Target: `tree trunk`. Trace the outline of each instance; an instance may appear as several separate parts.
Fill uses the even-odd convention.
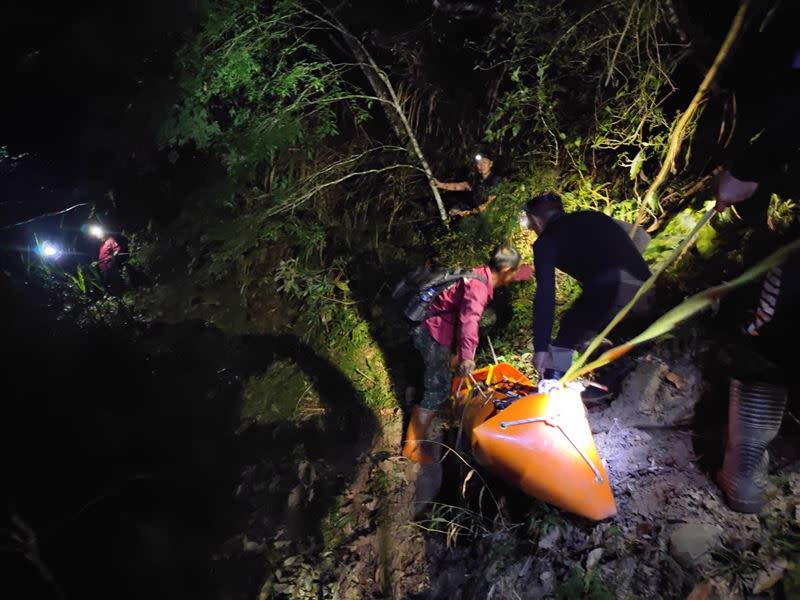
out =
[[[386,73],[379,68],[363,43],[346,29],[330,11],[326,9],[330,19],[306,11],[317,19],[333,28],[341,34],[346,44],[359,64],[362,71],[367,78],[376,96],[381,99],[387,118],[399,139],[408,143],[412,152],[417,158],[427,178],[430,189],[437,205],[442,223],[448,223],[448,216],[438,189],[434,183],[434,176],[417,140],[409,121],[403,110],[398,96]]]

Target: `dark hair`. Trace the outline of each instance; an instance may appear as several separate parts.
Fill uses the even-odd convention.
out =
[[[548,192],[532,197],[525,203],[523,208],[528,214],[536,216],[545,217],[553,212],[564,212],[563,204],[559,196],[553,192]]]
[[[504,269],[517,269],[519,266],[521,258],[519,252],[514,248],[510,246],[498,246],[494,251],[488,263],[489,268],[494,272],[498,272]]]

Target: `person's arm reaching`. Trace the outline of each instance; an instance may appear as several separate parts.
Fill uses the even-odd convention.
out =
[[[497,196],[494,194],[492,194],[487,197],[486,201],[477,207],[476,210],[477,212],[481,212],[485,211],[488,206],[495,200]]]
[[[447,191],[472,191],[472,186],[468,181],[456,182],[452,182],[448,183],[439,181],[438,179],[434,178],[433,181],[434,185],[439,189]]]
[[[513,281],[517,282],[528,281],[532,279],[534,274],[534,270],[532,266],[528,264],[521,264],[517,270],[514,275]]]

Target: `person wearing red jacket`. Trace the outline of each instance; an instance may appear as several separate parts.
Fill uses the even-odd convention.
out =
[[[100,247],[97,266],[101,274],[102,274],[105,278],[114,266],[116,261],[116,256],[120,253],[121,248],[118,242],[110,235],[106,235],[104,240]]]
[[[506,285],[511,282],[530,279],[533,271],[527,266],[520,267],[520,255],[514,248],[500,247],[494,253],[487,265],[472,269],[475,277],[462,279],[441,293],[431,304],[427,317],[411,331],[413,343],[422,356],[424,363],[424,394],[421,402],[413,407],[402,455],[415,462],[431,463],[434,459],[423,443],[436,412],[449,395],[451,386],[451,353],[455,353],[459,374],[466,375],[475,369],[475,355],[479,340],[479,321],[488,302],[492,300],[495,288]]]

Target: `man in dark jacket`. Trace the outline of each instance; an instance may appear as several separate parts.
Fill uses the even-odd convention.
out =
[[[620,308],[629,302],[642,284],[651,275],[647,265],[627,233],[613,218],[596,211],[583,211],[565,214],[560,198],[553,192],[531,198],[525,205],[523,212],[524,225],[537,232],[538,237],[533,247],[536,287],[534,306],[534,365],[544,380],[558,378],[571,364],[574,352],[605,327]],[[562,317],[558,336],[551,342],[555,308],[555,275],[556,267],[575,279],[582,285],[582,294]]]
[[[494,162],[487,152],[475,155],[475,175],[468,181],[452,182],[446,183],[434,178],[434,183],[437,188],[447,191],[455,191],[470,192],[472,200],[468,208],[454,208],[448,212],[453,216],[463,216],[483,212],[496,197],[495,189],[503,180],[493,170]]]

